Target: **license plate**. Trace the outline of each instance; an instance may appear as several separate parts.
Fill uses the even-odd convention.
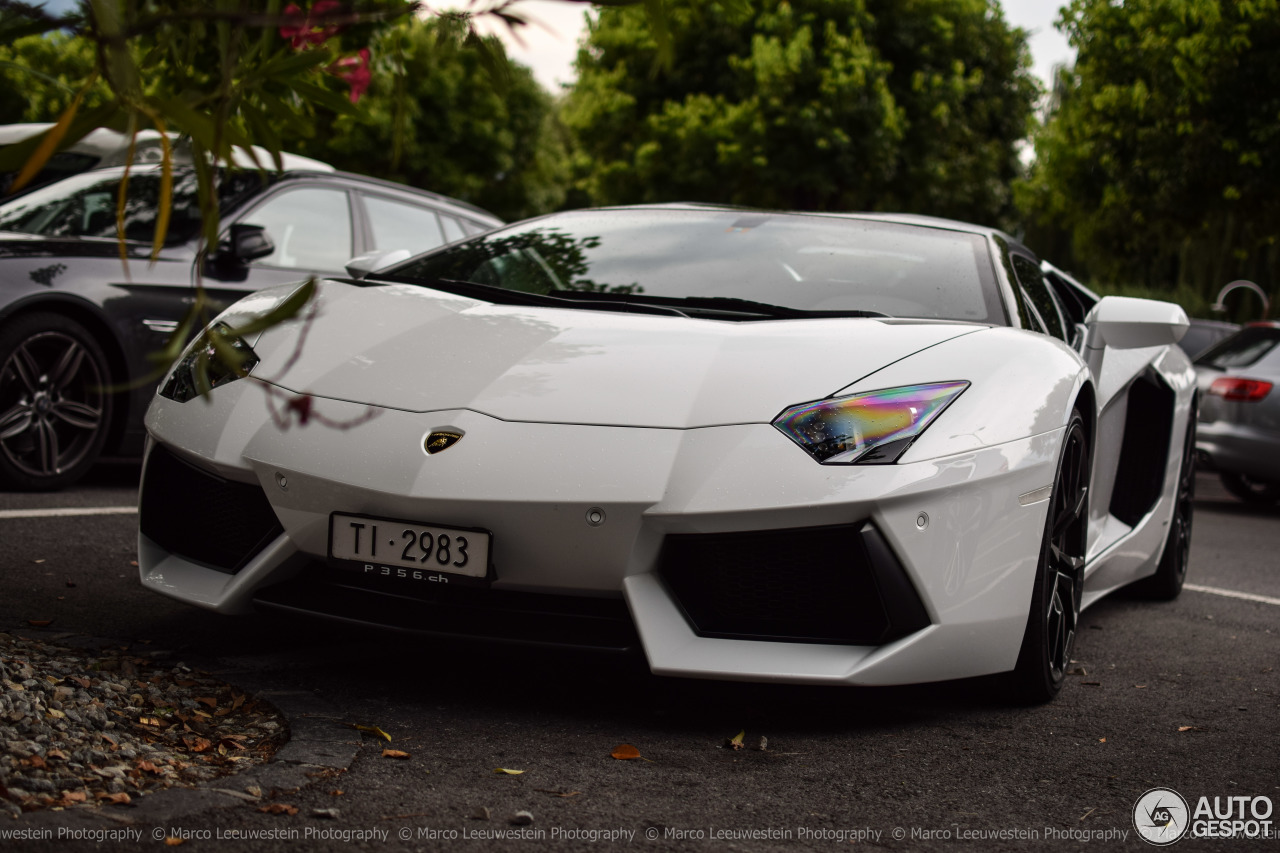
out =
[[[338,513],[330,515],[329,553],[332,559],[360,563],[367,574],[411,580],[431,580],[441,573],[484,579],[488,573],[491,534],[486,531]]]

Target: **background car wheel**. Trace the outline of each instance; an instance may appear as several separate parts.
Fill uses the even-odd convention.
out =
[[[1269,504],[1280,501],[1280,483],[1262,481],[1254,479],[1246,475],[1222,472],[1220,478],[1225,488],[1238,498],[1249,503],[1262,504]]]
[[[0,331],[0,484],[9,489],[42,490],[61,488],[79,479],[99,457],[110,421],[111,399],[106,387],[111,380],[103,351],[91,334],[79,323],[55,313],[38,313],[19,317]]]
[[[1080,612],[1086,539],[1090,463],[1088,441],[1079,412],[1074,412],[1064,436],[1045,529],[1026,630],[1016,666],[1010,678],[1012,698],[1021,703],[1043,703],[1055,697],[1060,690],[1070,663]]]
[[[1188,569],[1194,505],[1196,455],[1195,448],[1195,432],[1196,414],[1193,407],[1184,444],[1174,508],[1162,556],[1155,574],[1136,583],[1133,587],[1136,592],[1145,597],[1158,600],[1172,600],[1178,597],[1182,589]]]

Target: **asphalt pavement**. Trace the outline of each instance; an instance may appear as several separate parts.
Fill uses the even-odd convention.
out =
[[[1174,603],[1154,603],[1114,595],[1084,613],[1070,682],[1051,705],[1020,709],[1002,704],[989,680],[905,688],[833,689],[656,678],[636,658],[494,649],[263,617],[219,618],[142,590],[133,565],[136,515],[27,515],[48,508],[129,507],[136,498],[136,466],[101,470],[80,489],[55,495],[0,494],[0,628],[30,635],[111,638],[208,668],[286,705],[308,754],[294,753],[292,766],[314,769],[278,778],[273,801],[298,808],[297,814],[264,814],[260,803],[206,792],[159,794],[132,812],[31,814],[0,824],[0,848],[135,850],[179,838],[187,850],[297,850],[600,849],[711,850],[844,849],[850,844],[890,850],[1146,849],[1134,832],[1134,805],[1151,788],[1170,789],[1196,808],[1257,812],[1280,802],[1280,655],[1280,509],[1245,506],[1201,474],[1188,590]],[[1183,839],[1177,849],[1280,850],[1271,839]],[[382,728],[390,744],[345,727],[346,722]],[[620,744],[632,744],[643,758],[619,761],[610,755]],[[252,772],[220,781],[222,788],[250,787]],[[407,760],[382,757],[384,746],[409,753]],[[138,834],[113,841],[104,833],[127,829]],[[743,750],[725,745],[741,731]]]

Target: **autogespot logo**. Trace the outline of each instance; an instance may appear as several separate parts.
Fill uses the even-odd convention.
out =
[[[1154,845],[1161,846],[1171,845],[1181,839],[1188,829],[1190,814],[1186,800],[1174,790],[1163,788],[1153,788],[1144,793],[1134,805],[1133,820],[1135,828],[1142,839]]]

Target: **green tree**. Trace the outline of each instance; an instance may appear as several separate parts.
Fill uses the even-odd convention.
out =
[[[66,33],[52,33],[44,36],[29,36],[0,47],[0,124],[55,121],[69,107],[77,92],[94,71],[95,57],[92,42]],[[85,105],[90,108],[99,106],[111,97],[106,83],[99,80],[86,95]]]
[[[455,20],[411,20],[380,34],[371,45],[375,57],[371,83],[360,103],[360,115],[317,114],[313,132],[283,134],[284,147],[320,159],[343,169],[402,182],[471,201],[509,220],[554,210],[563,199],[568,167],[563,145],[552,129],[552,99],[523,66],[507,62],[500,40],[486,38],[483,52],[465,44]]]
[[[1128,0],[1122,5],[1103,0],[1075,0],[1060,20],[1078,54],[1074,68],[1062,74],[1055,90],[1055,105],[1036,141],[1036,163],[1028,180],[1017,188],[1019,202],[1038,226],[1063,228],[1071,235],[1078,260],[1096,278],[1169,291],[1181,286],[1208,296],[1233,278],[1252,278],[1273,291],[1280,276],[1280,201],[1274,189],[1280,182],[1280,8],[1275,0]]]
[[[674,61],[667,71],[655,64],[659,54],[655,31],[636,8],[603,10],[578,58],[579,79],[565,106],[564,119],[577,139],[578,191],[596,203],[650,202],[680,199],[819,210],[901,210],[1002,224],[1012,211],[1009,183],[1020,172],[1015,145],[1026,135],[1038,86],[1030,75],[1024,32],[1007,27],[996,4],[987,0],[763,0],[755,9],[682,0],[670,4],[667,19]]]

